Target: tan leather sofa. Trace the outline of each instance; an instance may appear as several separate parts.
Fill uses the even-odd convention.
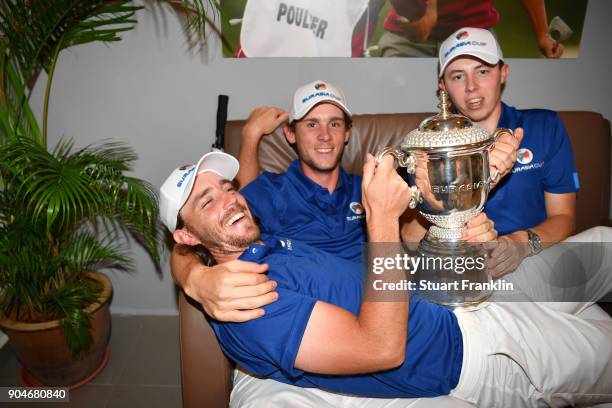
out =
[[[187,408],[197,407],[218,408],[229,406],[232,366],[222,353],[212,330],[200,306],[180,292],[179,298],[182,390],[183,406]],[[568,111],[559,113],[570,135],[580,179],[580,190],[577,196],[577,232],[599,225],[609,225],[610,189],[610,122],[598,113]],[[394,145],[408,132],[418,126],[419,122],[432,113],[405,113],[393,114],[355,115],[352,134],[344,155],[342,165],[348,172],[361,174],[362,160],[366,153],[375,151],[379,146]],[[260,147],[260,161],[262,170],[277,172],[284,171],[296,156],[284,139],[281,131],[277,130],[275,134],[265,137]],[[237,157],[240,140],[240,134],[244,121],[229,121],[226,126],[225,151]]]

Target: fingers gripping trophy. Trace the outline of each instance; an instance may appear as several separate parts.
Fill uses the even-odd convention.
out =
[[[472,123],[466,116],[450,113],[450,102],[446,92],[440,91],[439,114],[426,119],[414,130],[404,137],[398,148],[385,147],[376,153],[376,160],[380,161],[385,154],[392,154],[399,164],[398,171],[411,188],[410,208],[416,208],[432,225],[419,244],[416,256],[421,258],[417,273],[419,294],[431,301],[452,307],[474,305],[483,301],[491,295],[491,281],[484,267],[485,249],[460,239],[468,221],[475,217],[482,211],[489,192],[491,183],[496,181],[498,173],[489,174],[489,154],[498,136],[504,132],[513,133],[508,129],[498,129],[492,134]]]

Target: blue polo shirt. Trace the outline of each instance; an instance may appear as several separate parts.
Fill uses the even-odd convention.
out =
[[[263,244],[253,244],[240,256],[242,260],[269,264],[269,276],[278,282],[279,300],[264,307],[266,313],[263,317],[243,323],[224,323],[213,321],[212,325],[225,354],[239,365],[256,375],[303,387],[316,387],[336,392],[375,397],[430,397],[448,394],[458,383],[462,365],[463,349],[461,332],[454,314],[445,308],[423,301],[411,301],[405,363],[396,369],[365,375],[339,375],[335,376],[311,374],[295,368],[294,364],[311,312],[317,300],[324,301],[341,307],[356,315],[360,307],[363,284],[362,264],[344,259],[296,240],[283,239],[262,235]]]
[[[492,190],[484,209],[488,217],[493,220],[500,235],[537,226],[547,218],[544,197],[544,192],[557,193],[568,193],[575,192],[579,189],[578,176],[575,166],[571,144],[566,130],[558,114],[552,111],[539,109],[520,110],[502,103],[502,112],[498,126],[514,130],[518,127],[524,128],[524,136],[519,149],[517,160],[511,173],[502,179],[496,188]]]
[[[291,163],[287,172],[279,174],[267,172],[263,173],[252,182],[241,189],[241,193],[246,199],[263,233],[291,237],[347,259],[360,261],[362,243],[366,240],[365,229],[365,215],[361,202],[361,177],[347,174],[340,168],[338,185],[332,193],[305,176],[298,160]]]

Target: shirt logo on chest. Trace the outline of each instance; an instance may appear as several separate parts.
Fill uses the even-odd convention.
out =
[[[534,158],[533,152],[527,148],[520,148],[517,154],[517,158],[515,166],[512,171],[512,174],[542,168],[544,165],[544,161],[538,162],[533,162]]]
[[[349,205],[349,207],[354,214],[360,215],[364,213],[364,209],[361,203],[357,202],[351,202]]]
[[[517,162],[524,165],[530,163],[533,159],[533,155],[532,151],[526,148],[520,148],[517,154]]]
[[[351,202],[349,205],[350,210],[356,215],[352,216],[347,216],[346,219],[348,221],[352,221],[359,220],[365,218],[365,211],[361,203],[359,202]]]
[[[280,243],[282,247],[290,251],[293,251],[292,244],[291,240],[287,239],[285,240],[279,240]]]

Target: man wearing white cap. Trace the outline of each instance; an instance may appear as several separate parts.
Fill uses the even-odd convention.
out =
[[[498,258],[497,273],[502,274],[514,270],[526,256],[538,253],[544,245],[558,242],[568,237],[574,231],[575,217],[575,198],[579,185],[569,138],[561,120],[555,112],[539,109],[520,110],[505,104],[501,101],[502,91],[508,77],[509,67],[503,61],[502,51],[495,37],[487,30],[475,28],[461,28],[448,37],[442,44],[439,51],[439,86],[449,94],[455,108],[478,125],[491,132],[498,127],[514,129],[516,135],[524,135],[518,151],[518,157],[511,174],[504,178],[490,195],[484,210],[495,225],[501,237],[500,243],[521,243],[525,245],[512,245],[522,251],[505,251]]]
[[[533,303],[495,304],[472,312],[454,311],[425,301],[413,300],[405,289],[396,293],[392,301],[377,301],[372,291],[374,280],[361,278],[362,265],[292,239],[261,233],[244,197],[230,183],[239,168],[236,159],[223,153],[208,153],[197,164],[176,169],[160,188],[161,217],[177,242],[189,246],[202,246],[216,263],[240,259],[270,264],[269,274],[279,282],[280,300],[266,306],[265,316],[245,323],[211,323],[225,354],[253,374],[287,384],[364,396],[393,398],[406,397],[432,397],[449,394],[479,406],[589,405],[612,401],[612,325],[610,321],[589,321]],[[370,243],[380,243],[399,242],[399,217],[408,206],[409,188],[394,169],[392,159],[387,157],[376,168],[372,155],[367,156],[363,173],[363,203],[368,217],[367,226]],[[390,267],[383,276],[368,270],[368,278],[384,278],[393,282],[406,276],[403,270]],[[381,248],[371,245],[373,252]]]
[[[328,82],[318,80],[301,86],[294,94],[290,114],[276,108],[259,108],[252,113],[244,127],[239,156],[241,169],[236,178],[263,231],[298,239],[316,247],[350,260],[360,260],[362,244],[366,239],[364,227],[365,216],[361,201],[361,177],[345,173],[340,164],[345,144],[349,139],[352,120],[343,91]],[[172,265],[175,281],[193,298],[200,302],[209,314],[219,320],[240,321],[260,316],[263,310],[259,307],[275,299],[270,282],[265,282],[265,275],[249,273],[251,268],[256,272],[264,272],[265,268],[233,262],[227,266],[217,266],[215,270],[204,269],[196,257],[177,251],[173,252]],[[299,158],[291,164],[286,173],[264,173],[256,178],[259,171],[257,153],[259,143],[264,135],[271,133],[281,124],[288,142],[294,146]],[[468,234],[473,241],[489,241],[496,238],[496,232],[484,213],[470,222]],[[513,161],[507,158],[514,155],[511,147],[503,154],[501,145],[494,153],[496,166],[509,169]]]
[[[350,136],[351,114],[346,105],[344,94],[336,87],[323,81],[315,81],[301,87],[295,92],[291,113],[275,108],[260,108],[253,111],[244,127],[239,156],[242,167],[237,179],[243,194],[248,201],[264,232],[280,233],[289,237],[299,237],[304,241],[349,259],[358,259],[365,236],[363,223],[364,215],[356,216],[352,209],[361,206],[361,177],[344,173],[339,165],[345,144]],[[262,274],[249,273],[252,266],[235,262],[222,272],[226,278],[208,278],[219,274],[211,269],[205,272],[195,257],[174,250],[172,259],[174,278],[187,294],[202,303],[208,313],[220,320],[238,321],[256,318],[264,311],[259,307],[276,299],[275,293],[266,293],[273,289]],[[293,162],[285,174],[265,173],[255,179],[259,171],[257,148],[262,137],[274,131],[281,124],[288,142],[294,145],[300,159]],[[266,268],[258,267],[255,272],[263,272]],[[226,292],[225,300],[220,296],[220,292]],[[246,288],[257,283],[259,287]],[[233,285],[224,284],[229,279]],[[250,290],[250,296],[243,293]]]

